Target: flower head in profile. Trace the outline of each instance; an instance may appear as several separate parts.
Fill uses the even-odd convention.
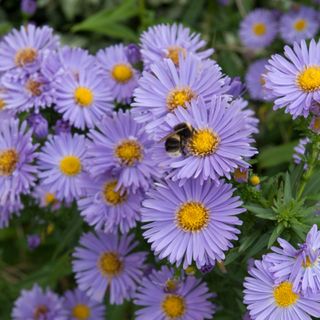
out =
[[[35,284],[32,289],[28,290],[22,290],[19,297],[15,302],[14,307],[12,313],[12,320],[24,320],[29,319],[44,320],[68,320],[64,313],[62,306],[62,302],[60,298],[54,293],[49,289],[44,290]]]
[[[138,243],[133,240],[133,235],[124,235],[120,237],[116,235],[106,234],[100,231],[96,235],[92,233],[84,234],[80,240],[80,246],[76,248],[73,254],[73,269],[79,289],[86,292],[89,296],[98,301],[102,301],[105,294],[108,290],[111,304],[122,304],[125,299],[131,299],[143,274],[143,267],[146,253],[142,252],[133,252]]]
[[[77,288],[72,291],[65,292],[63,299],[63,308],[67,316],[67,320],[105,320],[105,305],[96,301],[92,300],[91,298],[86,295],[87,294]]]
[[[134,191],[139,188],[148,189],[153,178],[159,176],[157,167],[152,158],[154,142],[150,138],[145,131],[144,125],[136,122],[133,118],[131,113],[119,111],[110,117],[105,117],[97,126],[98,130],[95,129],[90,131],[89,137],[91,141],[88,145],[88,166],[90,162],[90,173],[95,177],[111,170],[115,172],[119,173],[118,188],[123,187],[130,188]]]
[[[134,194],[125,187],[117,188],[119,177],[115,176],[110,173],[98,175],[100,176],[96,178],[93,178],[88,175],[86,175],[81,183],[84,196],[78,200],[78,207],[83,218],[89,224],[99,231],[103,231],[106,233],[114,233],[118,231],[118,229],[123,233],[127,232],[132,228],[136,226],[136,222],[140,219],[140,213],[142,198],[142,194],[141,190],[137,190]]]
[[[42,208],[46,208],[51,210],[54,211],[58,210],[61,206],[62,205],[62,201],[58,200],[55,193],[46,185],[39,183],[34,189],[32,193],[33,198],[35,199],[38,205]]]
[[[301,41],[301,44],[295,43],[293,48],[286,46],[284,50],[285,57],[278,54],[273,55],[266,66],[267,72],[264,78],[266,81],[265,86],[271,93],[274,98],[274,109],[285,108],[285,112],[290,113],[295,118],[301,116],[308,117],[310,109],[315,102],[320,102],[320,42],[316,43],[313,39],[308,47],[305,41]]]
[[[288,12],[283,14],[280,20],[279,26],[281,38],[288,44],[292,44],[295,42],[299,42],[302,40],[309,39],[314,37],[318,31],[319,27],[319,21],[318,12],[310,7],[302,6],[298,9],[293,9]]]
[[[190,179],[181,188],[177,182],[168,181],[157,184],[155,188],[148,191],[146,199],[143,203],[142,216],[141,220],[146,224],[142,228],[146,230],[143,235],[151,245],[152,250],[162,259],[167,258],[171,264],[181,265],[186,268],[194,262],[200,267],[206,264],[214,265],[216,261],[221,261],[225,259],[224,252],[233,246],[231,241],[239,239],[236,235],[240,233],[237,226],[242,224],[237,215],[246,210],[241,207],[242,203],[238,197],[234,197],[232,186],[221,181],[219,185],[207,180],[202,186],[198,180]]]
[[[141,35],[141,53],[145,68],[149,68],[151,64],[156,63],[165,59],[170,59],[175,65],[179,65],[179,56],[185,57],[192,54],[203,61],[212,55],[213,49],[203,50],[207,43],[201,39],[199,34],[190,32],[190,29],[185,27],[181,24],[174,24],[170,25],[162,24],[151,27]]]
[[[76,134],[72,136],[71,134],[62,134],[57,136],[51,136],[45,144],[39,154],[39,167],[40,171],[39,176],[43,185],[60,200],[65,200],[66,202],[70,202],[74,199],[78,199],[82,194],[80,182],[83,177],[85,170],[84,166],[86,150],[86,140],[84,136]]]
[[[130,102],[132,98],[133,90],[137,87],[138,83],[139,73],[132,65],[129,61],[127,56],[126,47],[122,44],[111,46],[99,51],[96,56],[98,65],[103,73],[106,77],[114,99],[120,102],[126,103]]]
[[[310,143],[310,139],[308,137],[300,139],[298,145],[295,147],[294,148],[293,159],[295,163],[295,164],[299,165],[301,162],[305,162],[306,158],[305,159],[306,152],[306,148],[309,143]],[[305,163],[304,167],[305,169],[307,168],[307,164]]]
[[[240,38],[243,44],[247,47],[251,49],[258,49],[263,48],[271,44],[275,38],[278,32],[277,27],[277,22],[274,14],[272,11],[264,9],[255,9],[246,16],[241,23],[239,32]]]
[[[142,307],[136,313],[136,320],[151,319],[155,320],[170,319],[177,319],[181,320],[194,319],[212,319],[215,309],[214,305],[210,300],[215,296],[209,290],[206,284],[197,279],[193,276],[188,276],[183,279],[176,280],[174,276],[174,270],[167,267],[163,267],[158,271],[154,270],[148,277],[143,278],[142,282],[135,296],[134,301],[136,305]]]
[[[298,319],[311,320],[311,316],[318,318],[320,315],[320,306],[319,299],[314,297],[307,297],[298,292],[293,289],[293,283],[288,279],[276,284],[273,277],[269,270],[270,266],[266,261],[256,261],[255,266],[249,270],[249,276],[245,278],[244,287],[244,303],[247,305],[251,318],[255,320],[276,319]]]

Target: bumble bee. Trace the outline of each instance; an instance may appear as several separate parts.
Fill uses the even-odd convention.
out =
[[[174,131],[162,139],[162,141],[165,140],[165,149],[167,153],[173,156],[177,156],[182,154],[186,156],[186,148],[188,140],[193,136],[194,130],[192,126],[188,123],[181,123],[174,126],[173,130]]]

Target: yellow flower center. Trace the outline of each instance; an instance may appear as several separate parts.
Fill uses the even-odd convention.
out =
[[[282,283],[273,290],[273,295],[276,303],[279,307],[283,308],[287,308],[295,304],[299,298],[299,295],[293,292],[293,284],[287,281]]]
[[[63,174],[67,176],[75,176],[79,174],[82,170],[82,165],[80,159],[76,156],[71,155],[69,156],[65,156],[60,162],[60,169]]]
[[[47,306],[45,305],[40,305],[35,309],[33,317],[34,319],[35,320],[45,319],[47,314],[49,310]]]
[[[119,274],[123,268],[123,264],[120,259],[117,253],[111,252],[104,252],[100,257],[99,261],[98,262],[101,273],[105,276],[109,277],[113,277]]]
[[[303,262],[303,267],[306,268],[312,267],[313,265],[308,255],[306,258],[306,260],[307,261]]]
[[[0,152],[0,175],[5,176],[9,176],[15,171],[17,164],[19,160],[19,156],[17,152],[13,149],[10,149]]]
[[[247,170],[240,170],[238,167],[234,172],[234,178],[235,180],[246,181],[247,179]]]
[[[320,129],[320,117],[315,117],[312,123],[312,128],[315,130],[319,131]]]
[[[130,65],[128,64],[118,64],[114,66],[112,72],[112,76],[115,80],[116,81],[123,84],[124,83],[128,82],[133,76],[133,71]]]
[[[117,185],[118,182],[115,180],[105,184],[104,189],[103,191],[106,202],[114,206],[118,205],[122,203],[127,199],[127,195],[126,193],[122,193],[121,190],[115,191],[115,189]]]
[[[256,36],[263,36],[266,32],[266,25],[263,23],[257,23],[255,24],[254,24],[252,28],[253,32]]]
[[[44,197],[46,205],[51,205],[57,202],[57,201],[54,194],[49,192],[46,192]]]
[[[119,144],[115,149],[115,153],[118,158],[120,159],[121,163],[128,166],[132,166],[133,165],[138,161],[142,159],[142,148],[140,144],[135,140],[125,140]]]
[[[187,53],[186,49],[182,47],[176,46],[172,46],[167,49],[168,53],[167,54],[167,58],[171,59],[174,64],[177,65],[179,64],[179,55],[181,55],[185,58]]]
[[[260,180],[259,176],[255,175],[253,175],[250,179],[251,184],[255,186],[260,184]]]
[[[23,48],[25,49],[18,50],[15,56],[15,62],[16,66],[21,67],[25,66],[27,64],[31,63],[35,61],[38,55],[36,49],[32,48]]]
[[[2,99],[0,99],[0,111],[4,109],[6,104],[4,100]]]
[[[39,82],[31,79],[29,79],[26,84],[26,89],[34,96],[40,96],[42,92],[41,88],[42,84],[42,83]]]
[[[90,89],[86,87],[81,86],[77,88],[76,89],[74,93],[74,101],[82,107],[86,107],[90,106],[93,102],[94,97],[93,93]]]
[[[169,111],[173,111],[175,109],[179,106],[186,108],[186,103],[189,103],[192,99],[196,97],[196,94],[192,91],[190,87],[185,87],[183,88],[176,88],[170,91],[166,99],[167,107]]]
[[[176,216],[177,225],[184,231],[189,232],[196,232],[201,230],[207,226],[209,221],[209,211],[202,203],[190,201],[183,204],[180,207],[177,211]]]
[[[214,153],[218,147],[220,142],[220,138],[217,133],[216,133],[209,129],[202,129],[197,131],[196,131],[189,140],[188,143],[188,148],[193,155],[201,157],[207,156]]]
[[[260,82],[261,86],[264,86],[266,83],[266,81],[263,74],[260,76]]]
[[[91,313],[90,308],[86,305],[82,304],[78,304],[73,308],[72,312],[72,316],[77,319],[80,320],[86,320],[90,317]]]
[[[297,77],[297,81],[298,85],[303,91],[307,92],[311,92],[320,89],[320,66],[316,65],[314,66],[310,66],[305,68]]]
[[[304,19],[298,19],[294,24],[294,29],[299,32],[300,32],[304,31],[307,26],[308,26],[308,22]]]
[[[169,292],[173,292],[177,289],[178,285],[177,281],[174,279],[168,279],[165,284],[165,289]]]
[[[170,295],[166,295],[162,303],[162,309],[167,318],[174,319],[176,319],[181,317],[184,315],[186,307],[185,306],[185,302],[183,298],[179,295],[174,295],[168,294]]]

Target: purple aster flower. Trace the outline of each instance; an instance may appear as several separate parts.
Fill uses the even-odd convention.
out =
[[[115,233],[119,228],[122,233],[126,233],[132,228],[136,226],[136,222],[140,219],[140,213],[142,198],[142,192],[139,190],[134,194],[122,186],[119,190],[117,187],[118,183],[118,178],[113,176],[110,174],[101,174],[96,178],[94,179],[88,176],[85,176],[82,183],[82,187],[85,195],[80,199],[78,201],[78,207],[84,220],[87,222],[97,230],[101,230],[108,234],[110,232]]]
[[[181,188],[178,183],[168,180],[164,183],[159,183],[147,193],[147,198],[143,203],[142,216],[141,220],[146,224],[142,227],[146,230],[143,234],[149,243],[152,243],[151,248],[160,259],[167,258],[171,263],[182,264],[185,269],[195,261],[198,268],[206,264],[215,264],[216,260],[221,261],[225,259],[224,252],[233,246],[231,241],[238,239],[237,235],[241,232],[235,227],[242,224],[237,215],[246,210],[241,207],[242,203],[239,198],[232,196],[234,190],[232,186],[221,181],[218,186],[207,180],[202,186],[199,181],[192,179],[187,181]]]
[[[206,264],[202,266],[201,267],[200,269],[201,273],[206,274],[210,273],[214,268],[214,265],[213,265],[209,263],[210,264]]]
[[[179,155],[173,156],[165,150],[164,143],[160,144],[155,155],[155,159],[160,162],[161,167],[171,169],[170,176],[174,181],[181,180],[181,185],[188,179],[199,179],[201,183],[206,180],[211,178],[218,184],[220,177],[226,176],[230,180],[231,174],[238,166],[248,168],[249,166],[245,159],[251,157],[256,153],[256,149],[250,146],[253,140],[250,136],[254,129],[247,119],[245,113],[241,110],[242,104],[236,105],[229,104],[229,97],[215,96],[211,103],[207,104],[201,99],[192,102],[187,110],[180,107],[176,109],[174,113],[167,116],[166,120],[168,124],[164,132],[163,136],[168,136],[174,127],[182,123],[187,123],[191,125],[193,129],[191,136],[187,141],[185,148]]]
[[[238,167],[234,172],[233,176],[235,181],[239,183],[247,183],[248,181],[248,169],[246,168]]]
[[[320,132],[320,117],[318,116],[313,116],[310,123],[309,128],[311,131],[317,134],[319,134]]]
[[[166,58],[171,59],[174,64],[178,66],[179,62],[180,56],[186,57],[192,54],[198,58],[204,60],[211,56],[214,51],[213,49],[202,50],[206,45],[205,41],[201,39],[199,34],[190,32],[190,29],[185,27],[181,24],[174,24],[170,25],[160,24],[155,26],[149,27],[147,31],[143,32],[141,36],[141,53],[145,68],[149,68],[151,64],[161,61]]]
[[[160,271],[154,270],[152,274],[148,277],[143,278],[141,284],[135,296],[134,303],[142,308],[136,311],[136,320],[153,319],[153,320],[172,319],[186,320],[189,319],[212,319],[215,310],[215,306],[210,300],[215,296],[209,290],[206,284],[200,280],[192,276],[188,276],[177,284],[174,280],[174,270],[164,266]],[[175,291],[167,292],[162,287],[167,284],[171,287],[177,287]]]
[[[2,81],[3,81],[3,77],[0,76],[0,121],[3,120],[8,120],[12,118],[14,118],[15,114],[14,110],[11,109],[11,110],[8,109],[8,105],[6,97],[6,90],[3,86]]]
[[[252,320],[252,318],[250,316],[249,312],[246,312],[242,319],[243,320]]]
[[[33,133],[37,138],[42,139],[46,138],[48,134],[48,121],[40,114],[36,114],[34,113],[29,116],[28,115],[27,121],[30,127],[32,128],[33,132]]]
[[[58,135],[64,133],[71,133],[71,127],[68,121],[61,120],[57,120],[54,127],[54,131],[56,135]]]
[[[202,62],[194,56],[188,55],[186,59],[181,58],[178,66],[175,66],[171,60],[167,59],[151,66],[149,72],[145,71],[139,81],[139,87],[134,91],[135,101],[133,104],[133,113],[136,120],[145,124],[148,132],[152,132],[164,122],[166,115],[171,113],[180,106],[186,108],[190,102],[198,97],[202,97],[205,102],[209,102],[215,94],[219,95],[225,93],[230,87],[226,85],[227,79],[223,77],[220,67],[214,62],[207,60]]]
[[[295,42],[299,42],[302,40],[313,38],[316,34],[319,28],[319,23],[318,12],[311,7],[301,6],[298,10],[295,8],[288,12],[283,14],[280,20],[279,26],[281,38],[288,44],[292,44]]]
[[[274,109],[285,108],[286,112],[291,114],[295,118],[299,116],[307,117],[309,114],[309,109],[315,101],[320,103],[320,42],[317,43],[312,39],[308,49],[305,41],[301,41],[301,44],[295,43],[292,50],[288,45],[284,49],[285,58],[278,54],[273,55],[266,67],[267,72],[264,78],[266,79],[265,87],[270,90],[275,99],[274,104]]]
[[[20,125],[18,120],[10,120],[0,122],[0,206],[5,206],[8,201],[10,204],[16,203],[16,197],[22,194],[26,194],[30,192],[30,188],[35,184],[37,169],[33,164],[34,161],[37,155],[36,152],[37,145],[32,145],[32,131],[27,129],[27,124],[25,121]]]
[[[246,86],[241,82],[240,77],[235,77],[233,78],[229,78],[229,84],[228,82],[229,87],[228,91],[225,93],[235,97],[239,97],[239,96],[243,95],[246,90]]]
[[[99,130],[91,130],[89,136],[92,142],[88,146],[88,166],[90,163],[90,173],[94,176],[98,176],[111,170],[119,172],[118,187],[130,188],[134,191],[140,187],[144,189],[148,189],[153,178],[160,176],[157,167],[153,160],[153,147],[154,143],[149,137],[144,130],[144,125],[137,123],[132,117],[131,113],[119,111],[118,113],[114,113],[112,117],[105,117],[102,122],[97,125]]]
[[[99,69],[93,65],[89,68],[79,66],[76,76],[71,72],[66,72],[63,76],[59,77],[59,81],[54,81],[54,86],[56,90],[56,103],[55,110],[63,115],[63,119],[70,122],[74,127],[82,129],[91,128],[107,114],[113,109],[112,99],[106,78],[99,73]]]
[[[128,60],[130,64],[135,64],[141,61],[141,54],[139,46],[133,43],[129,44],[125,47],[125,52]]]
[[[6,201],[2,206],[0,203],[0,229],[7,227],[8,227],[10,218],[14,215],[14,214],[18,216],[20,215],[20,211],[23,209],[23,205],[19,196],[16,196],[14,200]]]
[[[37,8],[37,4],[36,0],[21,0],[21,11],[26,14],[29,15],[33,15],[35,12]]]
[[[47,26],[41,27],[37,27],[31,24],[25,26],[21,26],[20,30],[14,29],[7,35],[3,39],[0,43],[0,72],[3,72],[15,69],[21,70],[22,69],[30,71],[35,71],[39,69],[42,60],[49,50],[54,50],[58,47],[59,43],[58,37],[53,35],[53,29]]]
[[[109,291],[110,304],[122,304],[124,300],[132,297],[143,274],[143,267],[146,253],[142,252],[132,252],[138,244],[133,239],[133,235],[125,235],[121,236],[106,234],[99,231],[96,235],[92,233],[84,234],[80,240],[80,247],[76,248],[73,254],[73,270],[80,290],[86,291],[90,297],[101,302],[107,290]]]
[[[61,206],[62,202],[56,198],[56,194],[45,185],[44,184],[40,184],[35,187],[35,188],[32,194],[33,198],[34,198],[41,208],[48,208],[53,211],[54,211],[58,210]]]
[[[311,320],[311,316],[318,317],[320,316],[320,306],[319,299],[314,297],[306,297],[293,290],[293,283],[288,280],[286,280],[280,283],[275,283],[272,275],[269,270],[270,265],[264,261],[255,261],[255,267],[249,270],[250,276],[245,278],[244,287],[244,303],[247,304],[250,315],[253,320],[269,320],[273,319],[290,320],[296,319]]]
[[[84,136],[76,134],[72,136],[71,134],[62,134],[64,135],[53,136],[47,141],[39,154],[39,164],[41,183],[47,187],[51,192],[55,194],[57,199],[70,202],[74,199],[78,199],[82,194],[80,181],[81,182],[85,173],[84,166],[86,150],[86,140]]]
[[[306,238],[306,243],[299,245],[299,249],[296,249],[284,239],[278,238],[278,242],[281,248],[276,247],[272,247],[273,253],[267,254],[265,259],[271,264],[269,269],[273,274],[276,280],[276,283],[289,279],[289,281],[293,283],[293,289],[297,292],[301,290],[303,294],[320,294],[320,231],[318,231],[317,225],[314,225],[309,232]]]
[[[88,297],[85,293],[78,289],[73,290],[65,292],[63,300],[63,305],[64,309],[67,314],[67,320],[105,320],[105,305],[101,303],[95,301]]]
[[[64,315],[61,299],[54,293],[50,289],[42,290],[36,283],[31,290],[22,290],[20,296],[16,301],[12,313],[12,320],[24,320],[28,319],[45,320],[68,320]]]
[[[28,246],[31,251],[35,249],[40,245],[41,241],[41,239],[39,235],[37,234],[27,235],[27,240]]]
[[[98,65],[101,70],[103,75],[107,77],[108,84],[111,90],[114,99],[119,102],[128,103],[130,102],[132,98],[133,90],[137,87],[138,83],[139,74],[138,70],[134,69],[129,60],[127,56],[126,49],[122,44],[111,46],[99,51],[96,56]]]
[[[246,16],[241,23],[240,28],[239,35],[242,42],[245,46],[251,49],[260,49],[265,47],[271,44],[275,38],[277,34],[278,25],[274,15],[272,11],[264,9],[255,9]]]
[[[305,162],[305,160],[306,146],[310,143],[310,139],[307,137],[305,138],[300,139],[298,145],[294,148],[294,152],[293,157],[295,164],[299,165],[301,162],[301,161]],[[307,168],[307,164],[305,164],[305,169]]]
[[[265,81],[264,75],[266,74],[266,66],[269,60],[265,59],[259,59],[250,65],[248,68],[245,78],[247,88],[252,99],[261,100],[268,100],[266,96],[267,96],[267,93],[264,87]]]

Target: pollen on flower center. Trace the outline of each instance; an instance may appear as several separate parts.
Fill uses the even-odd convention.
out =
[[[171,59],[174,64],[177,65],[179,64],[179,55],[181,55],[185,58],[187,54],[187,52],[185,48],[177,46],[172,46],[167,49],[168,53],[167,54],[167,58]]]
[[[74,93],[74,98],[76,103],[83,107],[87,107],[91,105],[93,101],[94,97],[93,93],[90,89],[86,87],[81,86],[77,88],[76,89]]]
[[[197,131],[196,131],[189,140],[188,143],[188,148],[193,155],[202,157],[207,156],[214,153],[218,147],[220,142],[220,138],[217,133],[216,133],[209,129],[202,129]]]
[[[273,294],[276,304],[280,307],[285,308],[290,307],[290,306],[295,304],[299,298],[299,295],[293,292],[293,284],[287,281],[282,283],[273,290]]]
[[[55,203],[57,201],[54,194],[49,192],[46,192],[44,197],[46,205],[50,205]]]
[[[82,170],[82,165],[80,159],[76,156],[71,155],[69,156],[64,156],[60,162],[60,169],[62,173],[68,176],[74,176],[79,174]]]
[[[181,205],[177,211],[176,216],[177,225],[184,231],[189,232],[196,232],[201,230],[207,226],[209,221],[209,211],[202,203],[190,201],[185,203]]]
[[[132,166],[133,165],[138,161],[142,159],[142,148],[140,144],[135,140],[123,140],[115,149],[115,155],[120,159],[121,163],[128,166]]]
[[[0,99],[0,111],[4,109],[6,104],[4,100],[2,99]]]
[[[266,32],[266,25],[263,23],[257,23],[253,25],[252,29],[255,35],[258,36],[263,36]]]
[[[192,99],[196,97],[196,94],[192,91],[190,87],[184,87],[182,88],[176,88],[170,91],[166,99],[167,107],[169,111],[173,111],[175,109],[179,106],[186,108],[186,103],[189,103]]]
[[[45,305],[41,305],[37,306],[37,307],[34,312],[34,317],[33,315],[34,320],[39,320],[46,319],[46,316],[49,310],[47,306]]]
[[[9,176],[15,171],[17,164],[19,160],[19,156],[17,152],[13,149],[10,149],[0,152],[0,175],[5,176]]]
[[[313,262],[312,264],[311,260],[309,256],[307,256],[305,261],[303,263],[303,267],[305,268],[309,268],[313,266]]]
[[[299,32],[301,32],[305,30],[308,25],[308,22],[304,19],[298,19],[294,24],[294,29]]]
[[[184,315],[186,308],[184,299],[180,295],[176,295],[168,294],[170,295],[166,295],[162,303],[162,309],[167,318],[173,319],[176,319],[181,317]]]
[[[297,80],[298,85],[303,91],[307,92],[311,92],[320,89],[320,66],[316,65],[315,66],[311,66],[307,67],[298,75]]]
[[[25,66],[27,64],[31,63],[35,61],[38,55],[36,49],[32,48],[25,48],[18,51],[17,52],[15,56],[15,62],[16,66],[21,67]]]
[[[111,252],[104,252],[100,257],[98,262],[101,272],[104,276],[111,277],[118,275],[121,271],[123,267],[123,264],[119,257],[117,253]]]
[[[77,319],[80,320],[86,320],[90,317],[91,313],[90,309],[87,305],[83,304],[78,304],[73,308],[72,312],[72,316]]]
[[[121,190],[115,191],[118,182],[115,180],[105,184],[103,192],[106,202],[114,206],[118,205],[122,203],[127,199],[127,195],[124,191],[124,193],[122,193]]]
[[[26,84],[26,89],[34,96],[40,96],[42,92],[41,88],[42,84],[43,83],[30,79],[29,79]]]
[[[129,81],[133,76],[133,74],[132,67],[128,64],[118,64],[114,66],[112,70],[112,76],[117,82],[121,83],[125,83]]]

